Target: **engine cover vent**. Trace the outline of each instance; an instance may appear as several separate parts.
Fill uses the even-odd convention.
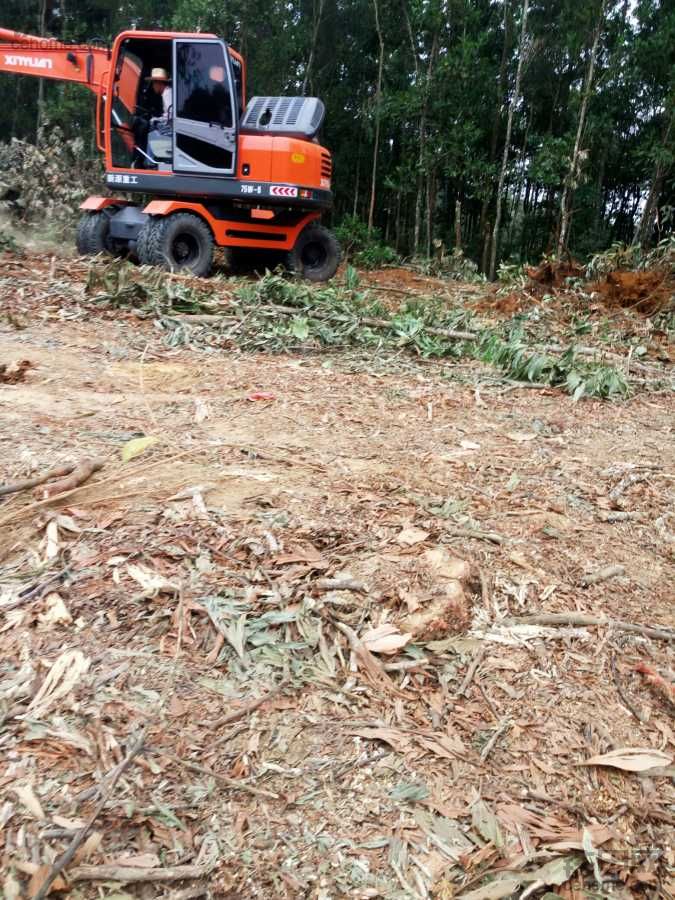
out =
[[[240,124],[240,132],[251,134],[270,134],[309,139],[314,138],[322,124],[325,114],[325,107],[321,99],[302,97],[253,97],[249,102]]]

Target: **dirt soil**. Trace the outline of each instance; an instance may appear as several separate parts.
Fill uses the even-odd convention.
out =
[[[334,356],[289,357],[165,348],[153,323],[121,310],[92,310],[63,288],[84,281],[82,268],[6,255],[0,259],[0,364],[31,361],[18,383],[0,384],[0,485],[94,457],[105,465],[89,482],[67,495],[44,502],[39,489],[0,496],[0,709],[3,715],[0,817],[4,896],[35,896],[55,861],[88,823],[88,835],[54,887],[72,897],[388,898],[542,896],[674,896],[675,822],[673,702],[675,566],[675,403],[672,395],[638,395],[624,403],[580,402],[552,389],[516,390],[481,382],[480,366],[395,360],[385,370]]]

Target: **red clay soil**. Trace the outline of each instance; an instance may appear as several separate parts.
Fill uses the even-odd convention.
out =
[[[612,271],[603,280],[590,285],[594,293],[599,294],[604,304],[609,307],[630,308],[649,315],[663,311],[673,304],[675,293],[675,279],[665,271],[656,269],[644,271]]]

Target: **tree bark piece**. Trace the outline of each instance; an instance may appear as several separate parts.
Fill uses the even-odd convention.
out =
[[[214,869],[215,863],[209,866],[184,865],[160,868],[143,868],[130,866],[104,865],[97,866],[91,865],[76,867],[70,874],[70,880],[74,882],[93,881],[112,881],[122,883],[146,883],[200,878],[208,875]]]
[[[0,486],[0,497],[34,488],[54,478],[61,478],[71,474],[76,467],[72,464],[57,467],[39,476],[21,481]]]
[[[364,582],[356,579],[348,578],[341,579],[337,578],[320,578],[315,581],[313,586],[320,591],[349,591],[363,594],[367,593],[367,587]]]
[[[584,587],[603,582],[612,578],[620,576],[625,574],[625,567],[622,565],[611,565],[603,568],[594,573],[584,575],[580,580],[580,584]]]
[[[639,634],[656,640],[675,641],[675,631],[651,626],[645,626],[614,619],[577,613],[553,613],[520,617],[504,620],[504,624],[523,624],[547,626],[571,626],[575,627],[612,626],[621,631]]]
[[[69,475],[49,485],[43,489],[41,499],[48,499],[75,488],[87,481],[93,474],[103,468],[103,461],[99,459],[85,459],[73,469]]]

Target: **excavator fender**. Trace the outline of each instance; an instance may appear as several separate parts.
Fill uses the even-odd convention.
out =
[[[118,206],[127,204],[129,201],[118,199],[120,198],[103,197],[91,196],[81,203],[79,208],[84,211],[94,212],[102,210],[111,206]]]
[[[143,208],[143,212],[149,215],[156,216],[165,216],[177,211],[182,211],[201,212],[196,204],[189,204],[184,202],[171,200],[153,200]]]

